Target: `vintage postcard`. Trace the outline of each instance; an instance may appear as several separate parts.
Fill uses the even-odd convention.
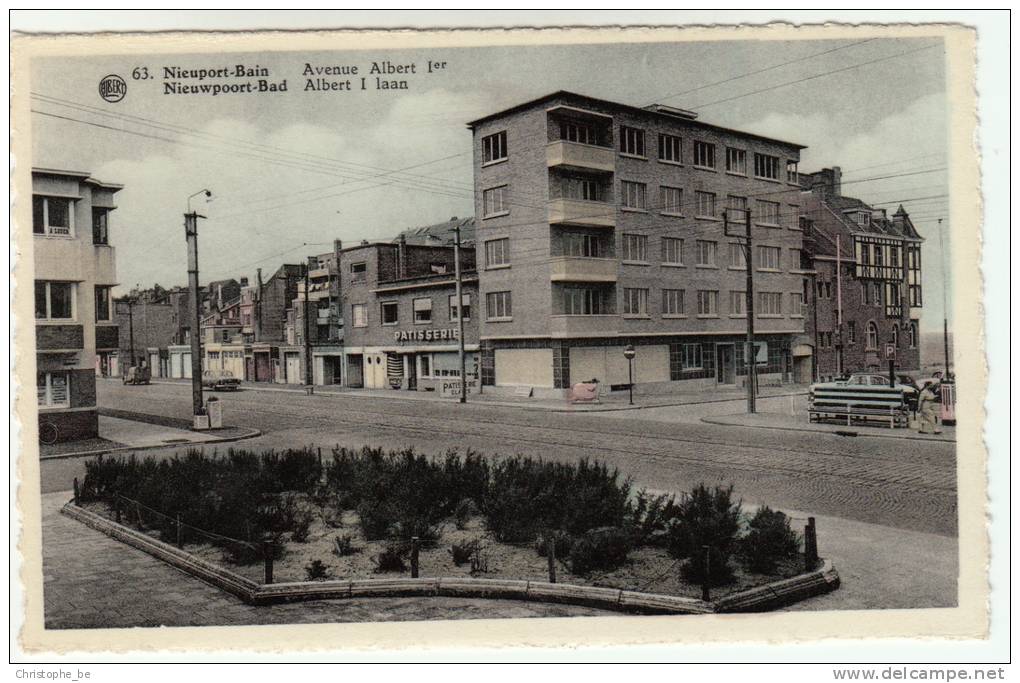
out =
[[[249,650],[665,643],[805,640],[874,637],[984,637],[988,623],[983,408],[985,380],[979,263],[981,227],[972,30],[951,25],[855,26],[111,34],[14,37],[12,57],[14,280],[22,612],[20,642],[26,651]]]

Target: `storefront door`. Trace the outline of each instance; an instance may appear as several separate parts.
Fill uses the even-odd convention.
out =
[[[735,348],[733,344],[721,344],[716,346],[717,352],[717,382],[721,384],[735,384],[735,368],[734,364],[735,352]]]

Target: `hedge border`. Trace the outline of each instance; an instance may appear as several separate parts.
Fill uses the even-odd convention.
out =
[[[254,606],[314,600],[380,597],[462,597],[492,599],[505,599],[578,605],[633,614],[699,614],[766,611],[837,589],[841,583],[838,574],[828,559],[814,571],[729,595],[711,602],[691,598],[600,587],[530,581],[456,577],[398,578],[319,581],[260,584],[185,551],[76,505],[71,500],[61,508],[61,513],[233,595]]]

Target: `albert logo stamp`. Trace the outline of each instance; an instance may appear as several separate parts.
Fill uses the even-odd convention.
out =
[[[105,101],[113,103],[119,102],[125,97],[127,88],[124,79],[115,74],[111,74],[100,80],[98,89],[100,95]]]

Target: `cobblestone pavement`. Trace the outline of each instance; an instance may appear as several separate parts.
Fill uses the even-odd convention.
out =
[[[62,493],[44,495],[42,507],[45,626],[50,629],[156,626],[245,625],[288,623],[323,623],[449,619],[593,616],[608,614],[604,611],[581,607],[511,601],[444,598],[379,598],[355,600],[326,600],[255,607],[59,513],[68,496]]]

